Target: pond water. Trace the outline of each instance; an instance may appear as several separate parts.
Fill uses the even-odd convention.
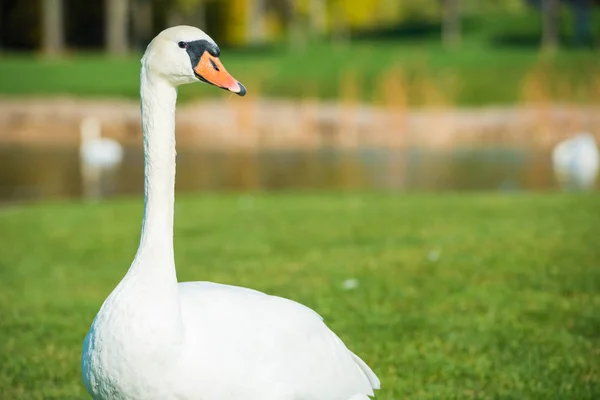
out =
[[[177,192],[190,192],[228,190],[233,191],[295,189],[379,189],[427,191],[468,190],[544,190],[556,188],[548,153],[544,152],[505,148],[481,149],[456,149],[448,151],[436,151],[417,149],[398,151],[365,148],[357,151],[343,151],[327,149],[316,151],[266,151],[256,152],[180,151],[177,160]],[[85,194],[79,158],[78,148],[1,146],[0,151],[0,202],[58,198],[78,198]],[[96,185],[100,197],[143,194],[143,154],[140,148],[125,149],[124,161],[115,171],[106,171]]]

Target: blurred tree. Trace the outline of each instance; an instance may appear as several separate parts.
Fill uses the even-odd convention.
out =
[[[48,55],[56,55],[62,53],[64,50],[65,43],[64,36],[64,24],[63,20],[64,12],[64,7],[63,0],[43,0],[42,9],[43,19],[42,26],[43,24],[42,42],[43,52]]]
[[[569,0],[568,2],[573,10],[575,34],[574,40],[576,45],[584,45],[589,43],[592,38],[592,0]]]
[[[149,42],[152,38],[153,34],[153,0],[132,0],[131,4],[132,10],[132,42],[136,48],[143,49]]]
[[[560,0],[542,0],[543,23],[542,42],[542,50],[551,51],[557,48],[558,44],[558,28],[560,5]]]
[[[592,27],[593,19],[593,9],[594,5],[600,5],[600,0],[564,0],[565,4],[571,7],[573,19],[574,37],[574,42],[576,45],[589,44],[593,41],[593,31]],[[542,48],[549,50],[555,49],[559,44],[559,23],[561,0],[526,0],[526,3],[542,11],[543,19]]]
[[[405,0],[404,3],[407,3],[403,6],[401,17],[401,21],[406,22],[411,21],[428,20],[435,16],[440,16],[440,2],[438,1],[425,2],[417,0]],[[461,0],[461,6],[463,1]]]
[[[309,18],[309,27],[311,36],[315,37],[319,37],[325,34],[326,32],[327,9],[326,0],[309,0],[308,10]]]
[[[455,47],[461,44],[461,23],[460,0],[442,0],[443,4],[442,40],[446,47]]]
[[[332,22],[331,35],[334,43],[340,44],[344,44],[348,42],[350,38],[349,19],[346,13],[346,9],[356,4],[352,1],[346,2],[342,0],[333,0],[331,6],[331,14]]]
[[[64,21],[65,43],[71,48],[76,49],[80,49],[84,48],[97,50],[103,48],[104,44],[104,22],[105,18],[103,1],[95,1],[83,2],[79,0],[63,0],[66,12]]]
[[[105,43],[108,53],[115,55],[118,55],[127,53],[129,49],[129,37],[128,33],[129,29],[129,0],[105,0]]]
[[[255,44],[264,42],[266,30],[265,27],[265,22],[266,0],[246,0],[246,33],[247,41],[251,44]]]
[[[195,26],[203,30],[207,30],[206,9],[206,5],[211,0],[176,0],[170,12],[169,21],[170,26],[185,24]]]
[[[522,0],[461,0],[461,9],[466,14],[498,13],[510,13],[514,12],[519,13],[526,9],[527,4]]]
[[[218,23],[216,29],[219,30],[225,42],[234,45],[246,44],[248,40],[247,34],[248,30],[247,26],[248,22],[247,11],[248,0],[233,0],[225,1],[221,0],[219,3],[220,12],[219,13],[219,21],[227,21],[228,24]]]
[[[301,25],[299,15],[297,4],[297,0],[283,0],[283,14],[288,36],[288,44],[293,51],[303,50],[306,45],[306,35],[302,33],[305,31]]]

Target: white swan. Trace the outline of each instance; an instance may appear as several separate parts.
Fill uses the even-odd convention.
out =
[[[142,60],[141,79],[141,103],[145,153],[145,205],[140,244],[134,260],[126,275],[105,301],[93,322],[84,342],[82,358],[82,375],[87,390],[94,399],[124,399],[279,400],[366,400],[379,386],[379,380],[367,365],[347,348],[314,311],[298,303],[249,289],[207,282],[178,283],[174,264],[173,225],[175,170],[175,106],[178,86],[200,80],[244,96],[246,89],[229,75],[219,60],[219,49],[212,39],[198,28],[179,26],[162,31],[149,45]]]
[[[564,189],[571,190],[588,190],[593,188],[598,174],[600,157],[598,148],[594,136],[586,132],[582,132],[574,136],[559,143],[554,149],[552,153],[553,168],[558,181]]]
[[[80,151],[81,172],[85,197],[98,197],[101,193],[101,185],[102,177],[105,172],[113,170],[121,164],[124,152],[122,147],[116,140],[101,137],[101,129],[100,122],[95,118],[91,117],[87,117],[82,120],[80,127],[80,134],[81,138]]]

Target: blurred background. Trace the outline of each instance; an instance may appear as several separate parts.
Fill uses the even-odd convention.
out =
[[[81,343],[98,308],[126,271],[139,241],[144,175],[139,98],[140,59],[149,41],[165,27],[185,23],[203,28],[221,45],[221,60],[231,74],[246,86],[249,94],[242,98],[203,84],[180,87],[177,114],[177,200],[175,224],[177,276],[180,281],[206,280],[249,287],[295,300],[318,311],[333,330],[376,371],[384,386],[377,399],[600,399],[600,211],[598,195],[600,120],[600,0],[0,0],[0,338],[0,399],[86,399],[80,376]]]
[[[0,202],[70,197],[104,197],[143,193],[143,159],[138,99],[140,58],[147,44],[162,28],[185,23],[205,29],[222,47],[222,59],[229,71],[249,89],[244,99],[196,84],[181,89],[177,123],[179,191],[301,189],[481,190],[504,191],[594,188],[598,159],[595,141],[600,131],[600,0],[121,0],[1,0],[0,5]],[[561,151],[556,147],[568,138]]]

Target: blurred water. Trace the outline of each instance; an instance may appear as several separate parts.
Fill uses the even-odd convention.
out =
[[[548,153],[503,148],[485,149],[456,149],[449,151],[435,151],[419,149],[410,149],[403,152],[367,148],[356,151],[346,152],[329,149],[318,151],[263,151],[258,153],[239,151],[222,152],[212,151],[180,151],[178,155],[177,188],[179,192],[227,190],[241,191],[259,189],[263,190],[292,189],[394,189],[428,191],[445,190],[542,190],[556,187]],[[13,201],[68,197],[77,198],[84,194],[77,148],[27,147],[4,147],[0,148],[0,201]],[[104,176],[101,183],[101,191],[104,197],[143,193],[143,154],[139,148],[126,149],[123,164],[115,171]]]

